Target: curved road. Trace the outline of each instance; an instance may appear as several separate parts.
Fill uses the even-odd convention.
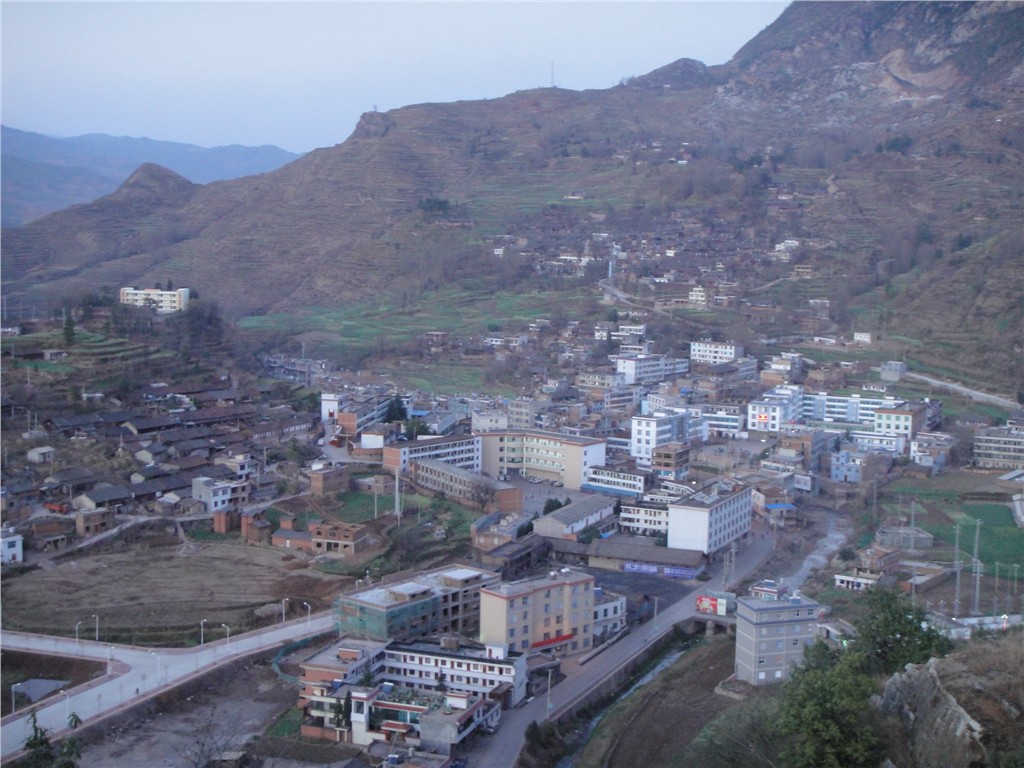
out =
[[[222,626],[207,624],[206,636],[220,639],[191,649],[148,648],[10,631],[0,631],[0,648],[83,658],[107,663],[107,673],[102,677],[71,689],[65,695],[55,694],[35,705],[38,723],[56,737],[66,736],[68,716],[73,712],[81,718],[84,726],[136,704],[160,691],[194,678],[228,662],[262,651],[272,650],[290,641],[332,630],[334,626],[333,614],[329,611],[228,638]],[[0,725],[0,759],[6,761],[20,751],[29,733],[28,716],[33,706],[26,706],[3,719]]]

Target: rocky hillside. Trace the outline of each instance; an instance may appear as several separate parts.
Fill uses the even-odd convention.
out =
[[[805,255],[850,326],[927,340],[925,354],[991,371],[1001,386],[1021,387],[1021,242],[1022,80],[1024,76],[1024,6],[1013,3],[798,3],[720,68],[684,59],[608,90],[537,89],[487,101],[420,105],[365,115],[351,136],[338,146],[317,150],[270,174],[198,186],[157,167],[142,167],[115,194],[3,233],[5,292],[47,298],[100,287],[163,282],[196,286],[232,314],[257,313],[362,300],[378,291],[429,290],[452,280],[503,280],[490,238],[516,234],[538,253],[579,246],[595,231],[675,245],[668,222],[696,222],[745,234],[745,245],[730,254],[739,266],[788,236],[827,244]],[[444,203],[443,216],[427,215],[424,200]],[[681,268],[692,255],[679,247]]]
[[[906,739],[906,744],[890,745],[890,758],[901,768],[911,768],[940,765],[955,768],[978,766],[1016,765],[1024,754],[1024,688],[1024,660],[1019,632],[1008,636],[973,641],[963,650],[941,659],[933,659],[926,664],[907,666],[906,670],[891,677],[878,703],[880,712],[891,720]]]

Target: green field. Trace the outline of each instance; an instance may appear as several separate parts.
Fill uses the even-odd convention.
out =
[[[947,492],[937,491],[930,494],[916,495],[916,524],[936,537],[936,548],[951,550],[956,541],[956,525],[960,524],[960,541],[961,559],[970,559],[973,555],[976,521],[981,520],[979,539],[979,559],[994,573],[995,563],[1024,565],[1024,532],[1015,525],[1009,507],[999,503],[963,504],[957,495]],[[885,514],[900,516],[909,526],[911,517],[910,496],[901,505],[889,499],[879,506]]]

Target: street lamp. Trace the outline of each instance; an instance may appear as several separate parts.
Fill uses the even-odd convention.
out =
[[[205,640],[204,635],[204,626],[208,619],[204,619],[200,621],[201,646],[204,645]]]
[[[230,627],[222,622],[221,626],[225,629],[227,634],[226,636],[227,640],[226,645],[227,650],[230,650]]]
[[[282,599],[281,603],[282,613],[282,617],[281,621],[284,622],[286,617],[286,607],[289,600],[287,597]]]
[[[16,699],[15,690],[20,686],[25,685],[25,682],[18,682],[11,685],[11,708],[12,714],[16,709]]]
[[[66,721],[68,720],[70,715],[69,708],[69,693],[65,690],[61,690],[60,693],[65,697],[64,702],[64,716]]]
[[[94,614],[89,617],[95,619],[95,639],[98,643],[99,639],[99,619],[98,615]]]
[[[160,659],[158,654],[154,651],[149,651],[149,654],[153,656],[156,662],[156,683],[159,688],[160,682]]]
[[[75,634],[76,644],[80,643],[79,642],[79,628],[83,621],[78,621],[75,626]]]
[[[303,606],[307,609],[307,617],[306,628],[308,633],[310,628],[311,618],[311,605],[307,602],[303,602]]]

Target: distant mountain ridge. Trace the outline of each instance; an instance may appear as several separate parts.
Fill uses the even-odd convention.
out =
[[[462,279],[505,286],[513,267],[494,258],[493,240],[515,235],[537,253],[579,246],[595,231],[607,231],[626,242],[682,241],[686,224],[736,241],[728,259],[734,274],[783,237],[829,244],[803,256],[821,283],[816,289],[862,327],[927,339],[936,359],[995,371],[1002,382],[1021,377],[1021,170],[1024,159],[1024,5],[1016,3],[796,2],[725,65],[710,67],[684,59],[610,89],[578,92],[548,88],[517,92],[498,99],[412,106],[365,114],[349,139],[333,147],[318,149],[270,173],[202,186],[154,166],[143,167],[113,195],[62,211],[3,234],[4,275],[9,290],[37,298],[124,284],[191,283],[233,315],[362,301],[379,292],[421,291]],[[680,247],[679,267],[695,272],[699,256]],[[429,198],[446,204],[444,217],[428,216],[421,206]]]
[[[0,141],[2,152],[2,226],[17,226],[49,213],[77,204],[89,202],[114,191],[141,165],[148,162],[164,166],[196,183],[207,183],[273,171],[301,156],[273,146],[249,147],[234,145],[208,149],[188,144],[148,139],[91,134],[67,138],[56,138],[3,126]]]

